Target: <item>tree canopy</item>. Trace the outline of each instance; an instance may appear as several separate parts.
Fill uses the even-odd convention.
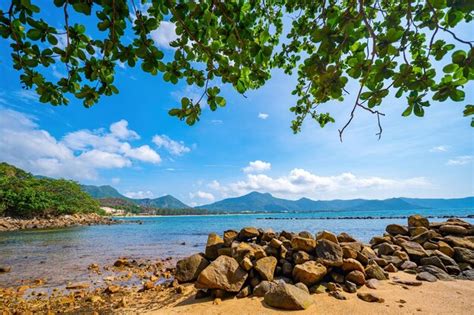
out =
[[[0,216],[4,215],[8,216],[26,218],[31,217],[54,216],[67,214],[84,213],[103,213],[99,206],[99,203],[82,190],[79,184],[65,179],[54,179],[42,177],[36,177],[20,169],[6,163],[0,163]]]
[[[347,122],[339,129],[340,137],[353,119],[356,110],[366,110],[376,116],[381,136],[380,106],[391,92],[405,103],[402,116],[423,116],[426,108],[433,102],[464,102],[466,85],[474,79],[474,50],[472,41],[457,34],[457,26],[472,24],[474,4],[473,0],[327,0],[317,1],[275,0],[257,1],[233,0],[229,1],[209,0],[198,1],[154,0],[58,0],[33,3],[29,0],[13,0],[0,11],[0,35],[10,43],[13,67],[20,72],[20,81],[25,88],[35,90],[41,102],[65,106],[71,97],[82,100],[84,106],[89,107],[97,103],[102,95],[109,96],[119,92],[115,84],[115,68],[121,62],[130,67],[140,66],[142,70],[175,84],[181,81],[202,88],[202,94],[198,99],[182,98],[180,106],[168,112],[192,126],[199,119],[203,102],[213,111],[227,104],[218,86],[229,83],[240,94],[263,86],[270,79],[272,69],[281,69],[298,77],[293,93],[298,99],[289,109],[296,114],[291,126],[294,132],[299,131],[305,118],[310,117],[323,127],[335,119],[317,106],[328,102],[349,100],[352,110]],[[170,53],[156,46],[150,34],[164,21],[174,22],[178,38],[170,43],[174,50]],[[45,69],[57,64],[64,64],[66,75],[56,80]],[[474,105],[465,104],[464,116],[474,115]],[[55,21],[46,21],[44,10],[54,12]],[[448,42],[439,36],[446,32]]]

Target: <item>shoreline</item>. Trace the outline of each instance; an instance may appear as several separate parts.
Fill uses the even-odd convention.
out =
[[[36,218],[26,219],[7,217],[0,217],[0,232],[11,232],[23,230],[29,230],[52,229],[82,226],[101,225],[107,225],[118,224],[121,222],[108,216],[104,216],[94,213],[90,213],[88,214],[81,214],[65,215],[48,218]]]

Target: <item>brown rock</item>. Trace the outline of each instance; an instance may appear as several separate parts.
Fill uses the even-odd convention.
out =
[[[302,310],[306,309],[314,303],[313,299],[308,293],[293,285],[288,284],[280,284],[273,290],[271,290],[265,294],[264,299],[265,304],[279,309],[292,310]]]
[[[209,233],[205,251],[205,255],[208,259],[212,260],[216,259],[219,255],[218,254],[218,249],[224,246],[224,240],[219,236],[215,233]]]
[[[277,237],[277,234],[271,229],[269,229],[265,231],[264,232],[262,235],[262,240],[268,242],[269,242],[273,239]]]
[[[386,232],[392,235],[408,235],[408,229],[404,226],[396,224],[391,224],[386,227]]]
[[[361,272],[365,273],[365,271],[363,265],[358,261],[354,259],[350,258],[348,259],[344,259],[341,267],[344,272],[347,273],[354,270],[357,270]]]
[[[405,261],[405,263],[404,261],[400,267],[403,270],[409,269],[413,269],[417,268],[417,264],[415,262],[409,261]]]
[[[258,230],[256,228],[252,227],[246,227],[242,229],[241,230],[238,237],[241,240],[246,240],[254,238],[259,236],[260,234]]]
[[[428,229],[430,227],[428,219],[419,215],[413,215],[408,218],[408,224],[409,228],[412,227],[424,227]]]
[[[224,236],[224,246],[229,247],[230,247],[233,241],[237,239],[239,233],[237,231],[233,230],[226,230],[224,233],[223,238]]]
[[[107,287],[104,292],[108,294],[113,294],[118,292],[121,291],[121,287],[116,285],[111,285],[107,286]]]
[[[299,264],[294,266],[292,276],[293,274],[293,279],[297,282],[301,282],[308,286],[308,287],[313,285],[322,280],[322,279],[327,273],[327,269],[325,266],[315,262],[316,261],[308,261],[303,264]]]
[[[364,285],[366,281],[364,273],[358,270],[353,270],[347,274],[345,278],[346,280],[356,284],[357,285]]]
[[[384,267],[384,270],[388,272],[393,273],[398,272],[397,266],[396,268],[394,265],[395,264],[389,263],[388,265]]]
[[[7,273],[11,271],[11,267],[9,266],[0,266],[0,273]]]
[[[343,258],[349,258],[356,259],[357,257],[358,252],[349,247],[345,246],[342,246],[343,254]]]
[[[468,263],[474,266],[474,250],[471,250],[467,248],[459,247],[454,247],[454,254],[453,258],[458,262],[464,263]]]
[[[430,240],[435,237],[436,237],[436,232],[432,231],[433,230],[429,230],[427,231],[422,233],[416,236],[411,239],[412,241],[417,243],[422,244]]]
[[[265,280],[272,281],[274,276],[275,268],[277,264],[277,259],[274,257],[265,257],[256,261],[255,265],[255,269],[259,274],[263,280]]]
[[[298,236],[304,238],[314,239],[313,235],[311,235],[313,234],[307,231],[302,231],[298,233]]]
[[[296,251],[300,250],[308,252],[312,252],[316,246],[316,241],[313,239],[300,237],[298,236],[292,238],[291,243],[292,249]]]
[[[195,254],[193,255],[178,261],[176,265],[176,271],[175,278],[181,283],[195,281],[200,273],[210,264],[201,254]]]
[[[467,248],[473,250],[474,250],[474,240],[472,240],[467,237],[461,238],[463,237],[458,237],[450,235],[445,237],[444,238],[443,240],[451,245],[451,246],[456,247],[460,247]]]
[[[253,264],[251,260],[249,259],[251,258],[246,257],[241,261],[240,265],[244,270],[248,271],[253,268]]]
[[[277,284],[275,282],[265,281],[265,280],[261,282],[256,286],[255,287],[253,291],[253,295],[258,297],[262,297],[268,292],[276,288]]]
[[[339,244],[339,242],[336,235],[328,231],[324,230],[316,234],[316,240],[318,240],[325,239],[333,242],[337,244]]]
[[[252,291],[251,288],[251,286],[247,286],[243,288],[236,296],[238,298],[242,298],[246,297],[250,295]]]
[[[341,266],[343,261],[343,253],[342,249],[339,245],[335,243],[325,239],[320,239],[322,240],[317,241],[315,252],[317,252],[315,256],[317,261],[327,266]]]
[[[383,303],[384,301],[384,299],[372,293],[363,293],[359,292],[358,294],[357,292],[357,297],[362,300],[368,302],[372,302]]]
[[[383,243],[376,247],[378,255],[390,255],[394,253],[396,249],[397,248],[393,245],[387,243]]]
[[[438,243],[439,251],[446,255],[450,257],[453,257],[454,253],[454,251],[452,247],[447,244],[447,243],[443,241],[439,241]]]
[[[89,288],[89,284],[87,283],[71,283],[66,286],[66,289],[71,290],[78,290],[85,289]]]
[[[366,267],[365,272],[368,279],[374,278],[378,280],[386,280],[387,278],[384,271],[381,267],[374,263],[375,264],[370,264]]]
[[[195,284],[196,288],[205,289],[221,289],[230,292],[239,292],[248,276],[248,274],[241,268],[236,260],[227,256],[220,256],[201,272]]]
[[[305,262],[313,259],[313,256],[309,255],[307,252],[303,251],[300,250],[293,254],[293,260],[295,264],[301,264]]]
[[[223,248],[219,248],[217,251],[218,256],[224,255],[227,256],[232,257],[232,249],[229,247],[221,247]]]
[[[377,289],[379,286],[380,285],[379,280],[375,279],[370,279],[366,281],[365,285],[369,288],[373,289]]]
[[[429,230],[425,227],[421,226],[417,227],[413,227],[409,229],[410,235],[412,237],[414,237],[423,233]]]
[[[146,281],[143,286],[143,289],[144,291],[153,289],[155,286],[154,282],[152,281]]]
[[[454,225],[446,224],[447,225],[442,225],[439,229],[443,235],[451,234],[452,235],[466,235],[468,231],[466,228],[458,225]]]
[[[279,249],[282,245],[283,244],[282,241],[281,241],[276,238],[274,238],[270,240],[269,246],[270,246],[276,249]]]
[[[402,248],[407,252],[410,257],[411,258],[420,259],[420,258],[428,256],[428,255],[425,250],[420,244],[415,242],[408,241],[406,242],[401,243]]]
[[[339,242],[357,242],[357,240],[350,235],[344,232],[341,232],[337,237]]]

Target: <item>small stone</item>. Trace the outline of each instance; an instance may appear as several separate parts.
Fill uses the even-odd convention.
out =
[[[246,257],[241,261],[240,265],[244,270],[248,271],[253,268],[253,264],[251,260],[249,259],[251,258]]]
[[[422,284],[422,282],[418,281],[406,280],[397,279],[393,280],[393,282],[398,284],[410,286],[421,286]]]
[[[386,271],[392,273],[398,272],[397,266],[396,268],[392,263],[388,264],[384,269]]]
[[[332,291],[328,293],[328,295],[333,297],[339,300],[347,300],[347,297],[342,294],[341,292],[337,291]]]
[[[395,224],[391,224],[386,227],[386,232],[392,235],[408,235],[408,229],[405,227],[401,225]]]
[[[354,283],[350,281],[345,281],[344,288],[345,291],[349,293],[356,293],[357,291],[357,285]]]
[[[251,293],[251,288],[250,286],[246,286],[235,296],[238,298],[243,298],[249,296]]]
[[[268,292],[275,288],[277,285],[276,283],[267,281],[264,280],[254,288],[253,293],[253,295],[258,297],[262,297]]]
[[[400,267],[400,269],[404,270],[409,269],[414,269],[418,266],[417,265],[415,262],[409,261],[405,261],[405,263],[404,261]]]
[[[374,278],[378,280],[386,280],[387,278],[384,271],[381,267],[374,263],[375,264],[369,265],[367,266],[365,270],[366,275],[368,279]]]
[[[76,290],[85,289],[89,288],[89,284],[87,283],[71,283],[66,286],[66,289],[71,290]]]
[[[121,289],[121,287],[116,285],[109,285],[105,290],[104,292],[108,294],[113,294],[119,292]]]
[[[350,258],[348,259],[344,259],[341,267],[344,272],[347,273],[353,270],[358,270],[362,272],[366,272],[365,271],[363,266],[358,260]]]
[[[357,297],[362,300],[368,302],[372,302],[383,303],[384,301],[384,299],[379,297],[376,295],[372,293],[363,293],[359,292],[358,294],[357,292]]]
[[[144,291],[153,289],[155,286],[154,282],[152,281],[148,281],[144,283],[143,288]]]
[[[375,279],[370,279],[366,281],[365,285],[369,288],[373,289],[377,289],[379,286],[380,285],[379,280]]]
[[[311,286],[309,289],[310,293],[313,294],[321,294],[326,292],[326,285],[320,284],[316,284],[318,285]]]
[[[213,305],[218,305],[222,303],[222,299],[220,298],[215,298],[213,301]]]

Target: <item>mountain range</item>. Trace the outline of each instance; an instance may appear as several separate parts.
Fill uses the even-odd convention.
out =
[[[151,198],[137,199],[129,198],[119,193],[114,187],[107,185],[100,186],[88,185],[81,185],[82,189],[89,194],[94,198],[98,199],[111,198],[115,198],[124,199],[132,202],[138,205],[143,206],[159,208],[168,209],[182,209],[191,208],[176,198],[170,195],[166,195],[161,197],[155,198]]]
[[[253,192],[239,197],[224,199],[211,204],[194,207],[198,209],[233,212],[253,211],[266,212],[301,211],[319,211],[323,210],[334,211],[348,210],[348,211],[371,210],[378,210],[435,209],[448,208],[452,209],[461,208],[474,208],[474,197],[446,199],[432,198],[428,199],[420,198],[392,198],[381,200],[355,199],[349,200],[314,200],[307,198],[303,198],[296,200],[289,200],[275,197],[268,193]],[[90,194],[93,197],[98,199],[105,198],[116,198],[125,199],[139,205],[158,208],[179,209],[192,208],[171,195],[162,196],[158,198],[132,199],[121,194],[114,188],[108,185],[102,186],[82,185],[83,190]]]

